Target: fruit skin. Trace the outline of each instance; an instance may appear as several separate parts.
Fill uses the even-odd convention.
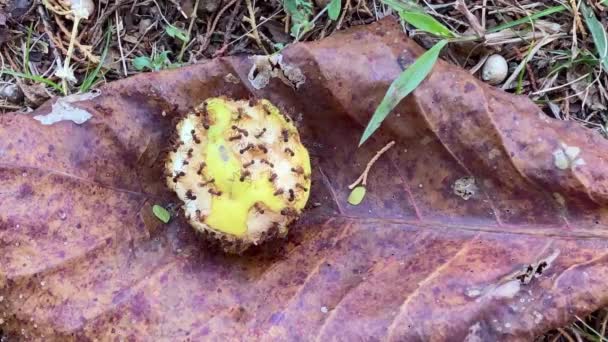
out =
[[[301,142],[297,130],[292,121],[267,100],[253,101],[236,101],[223,97],[209,99],[195,108],[194,112],[187,114],[177,125],[177,141],[165,164],[167,184],[183,202],[182,208],[189,223],[196,229],[220,244],[225,251],[232,253],[241,253],[252,245],[256,245],[273,237],[286,235],[288,226],[299,217],[309,197],[311,167],[308,152]]]

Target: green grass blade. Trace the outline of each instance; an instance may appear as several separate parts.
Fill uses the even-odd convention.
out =
[[[33,29],[33,24],[30,24],[30,25],[27,30],[26,47],[25,46],[24,64],[25,74],[30,75],[32,75],[29,64],[31,48],[31,41]]]
[[[598,57],[601,62],[603,66],[604,70],[608,71],[608,35],[605,29],[601,23],[596,17],[592,9],[587,6],[584,2],[581,2],[581,10],[587,26],[592,35],[593,40],[598,54]]]
[[[341,8],[341,0],[332,0],[328,5],[328,14],[330,19],[335,21],[336,20],[337,20],[340,14]]]
[[[530,23],[537,19],[556,13],[566,10],[566,7],[562,5],[558,5],[544,10],[529,16],[516,20],[505,23],[488,29],[487,32],[490,33],[501,31],[505,29],[527,23]]]
[[[86,92],[90,90],[98,75],[101,69],[106,58],[108,53],[111,35],[112,27],[110,27],[106,33],[106,39],[103,51],[99,63],[91,74],[88,73],[80,87],[80,92]]]
[[[399,14],[402,19],[419,30],[427,32],[435,35],[440,37],[449,38],[456,36],[453,32],[430,15],[423,12],[411,11],[401,11]]]
[[[62,92],[62,87],[58,84],[50,80],[40,76],[34,75],[29,75],[22,73],[4,69],[5,70],[0,70],[0,74],[5,73],[14,77],[19,77],[41,83],[45,84],[61,92]]]
[[[392,83],[380,104],[375,111],[360,140],[359,147],[378,129],[383,121],[392,110],[396,107],[398,103],[420,85],[420,84],[427,76],[431,71],[437,60],[441,51],[447,44],[447,40],[441,40],[430,49],[422,55],[411,65],[399,75],[397,79]]]
[[[392,0],[383,0],[381,1],[390,7],[398,13],[404,11],[411,11],[424,12],[424,8],[420,6],[416,3],[411,1],[405,0],[406,1]]]
[[[417,29],[423,31],[433,34],[440,37],[449,38],[457,36],[457,35],[444,25],[437,20],[432,16],[424,12],[424,9],[413,2],[408,1],[388,0],[383,0],[383,2],[397,12],[403,20]]]
[[[139,71],[141,71],[145,69],[146,68],[150,68],[148,69],[153,70],[152,63],[151,59],[149,57],[145,56],[138,56],[132,60],[132,64],[135,69]]]

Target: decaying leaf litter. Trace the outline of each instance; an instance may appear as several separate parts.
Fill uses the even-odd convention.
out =
[[[572,11],[571,3],[539,3],[522,1],[517,4],[494,1],[467,2],[467,8],[480,23],[475,23],[470,15],[451,4],[420,4],[453,32],[464,35],[479,31],[479,27],[487,28],[485,45],[476,40],[472,42],[450,43],[443,57],[480,75],[484,58],[498,52],[508,60],[513,81],[503,85],[507,90],[529,95],[550,115],[561,119],[578,121],[605,134],[606,74],[600,72],[591,32],[583,7]],[[288,35],[292,21],[287,21],[279,3],[259,4],[245,1],[219,2],[205,2],[204,6],[198,6],[196,19],[188,15],[197,3],[181,3],[176,11],[170,3],[125,1],[109,5],[100,2],[91,20],[83,22],[84,27],[77,43],[72,62],[79,82],[70,86],[70,92],[82,91],[82,84],[98,85],[137,72],[133,63],[136,57],[146,57],[155,61],[159,69],[200,61],[217,55],[274,52],[294,39]],[[53,76],[55,60],[65,57],[69,43],[71,21],[51,13],[37,17],[42,6],[31,6],[20,2],[8,4],[0,15],[8,18],[7,23],[0,20],[0,36],[3,67],[27,76],[15,78],[5,73],[2,77],[4,87],[16,85],[25,93],[25,108],[18,93],[13,103],[0,98],[4,111],[35,107],[50,95],[61,93],[49,86],[40,85],[40,81],[59,83]],[[332,22],[321,16],[315,23],[315,27],[299,40],[315,40],[331,34],[338,29],[372,22],[392,12],[391,7],[381,2],[342,3],[343,10],[339,20]],[[576,338],[592,332],[579,322],[576,326],[561,330],[559,334]],[[606,23],[606,15],[600,2],[586,2],[600,23]],[[435,43],[427,34],[419,34],[406,24],[406,30],[427,48]],[[180,39],[170,36],[173,26],[186,33],[190,27],[192,41],[185,45]],[[594,316],[592,327],[600,333],[605,325],[605,311]],[[103,56],[104,50],[108,57],[93,78],[89,77],[96,67],[94,55]],[[252,28],[250,14],[254,13],[257,32],[242,36]],[[313,3],[312,12],[318,14],[325,3]],[[533,29],[525,31],[530,25],[510,26],[515,23],[531,22]],[[184,50],[184,57],[181,62],[172,58]],[[109,45],[105,50],[104,37],[109,32]],[[120,37],[116,36],[116,25],[119,29]]]

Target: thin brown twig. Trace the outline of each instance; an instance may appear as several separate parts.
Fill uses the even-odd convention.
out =
[[[349,10],[351,6],[351,0],[346,0],[346,4],[339,19],[333,32],[334,32],[340,29],[343,22],[346,14]]]
[[[455,6],[456,9],[463,14],[469,23],[471,27],[479,37],[484,37],[485,33],[485,30],[479,22],[477,18],[474,14],[470,12],[464,0],[457,0]]]
[[[195,21],[197,17],[197,12],[200,0],[196,0],[190,17],[190,21],[187,33],[188,40],[191,41],[190,36],[191,38],[192,29]],[[182,46],[180,52],[178,56],[178,61],[181,61],[183,57],[187,44],[186,40],[185,42],[182,42]]]
[[[120,36],[120,24],[118,14],[118,12],[115,12],[116,22],[116,32],[119,49],[121,57],[121,60],[125,77],[129,74],[128,73],[125,58]]]
[[[98,57],[91,53],[91,52],[87,46],[81,44],[77,38],[73,42],[74,46],[77,47],[80,52],[84,55],[85,59],[88,59],[91,63],[98,64],[100,61]],[[61,19],[57,18],[55,22],[64,35],[69,36],[71,35],[71,31],[66,27]],[[67,54],[65,47],[61,43],[60,48],[63,52]],[[82,59],[78,59],[73,55],[71,57],[80,62],[82,62]]]
[[[240,8],[240,6],[242,2],[241,1],[237,1],[231,13],[226,26],[224,37],[223,46],[227,45],[229,41],[230,35],[234,29],[234,24],[236,16]]]
[[[602,322],[600,332],[600,336],[606,336],[606,331],[608,323],[608,310],[605,310],[605,313],[604,318]]]
[[[211,35],[212,35],[219,20],[222,15],[227,9],[235,4],[235,3],[240,0],[232,0],[232,1],[222,8],[217,14],[213,21],[211,26],[208,26],[207,30],[200,47],[199,48],[196,55],[199,56],[205,51],[209,44],[211,40]]]
[[[117,10],[122,6],[127,4],[129,0],[116,0],[115,3],[106,10],[99,16],[91,30],[92,33],[93,31],[93,37],[95,37],[102,24]]]
[[[577,342],[562,328],[557,328],[557,329],[561,335],[565,338],[570,342]]]
[[[58,51],[54,41],[48,20],[49,20],[48,16],[42,4],[38,4],[37,8],[40,18],[42,18],[43,26],[46,34],[49,39],[49,43],[52,52],[55,59],[55,63],[59,66],[61,65],[61,56]]]
[[[349,184],[349,189],[352,189],[361,183],[364,187],[365,185],[366,187],[368,174],[371,168],[375,162],[379,159],[381,155],[390,149],[395,143],[395,141],[391,141],[375,154],[373,158],[368,162],[365,169],[358,179],[350,185]]]
[[[268,54],[268,52],[262,42],[260,38],[259,31],[258,33],[255,17],[255,11],[252,2],[252,0],[245,0],[246,2],[247,9],[249,13],[249,16],[248,21],[252,29],[252,31],[254,39],[260,48],[267,54]]]

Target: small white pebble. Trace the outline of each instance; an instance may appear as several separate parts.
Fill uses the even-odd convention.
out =
[[[328,313],[328,308],[326,306],[322,306],[321,308],[321,312],[324,313]]]
[[[487,59],[483,67],[482,72],[482,79],[490,84],[495,85],[502,83],[506,79],[508,72],[508,65],[504,57],[498,54],[494,54]]]

